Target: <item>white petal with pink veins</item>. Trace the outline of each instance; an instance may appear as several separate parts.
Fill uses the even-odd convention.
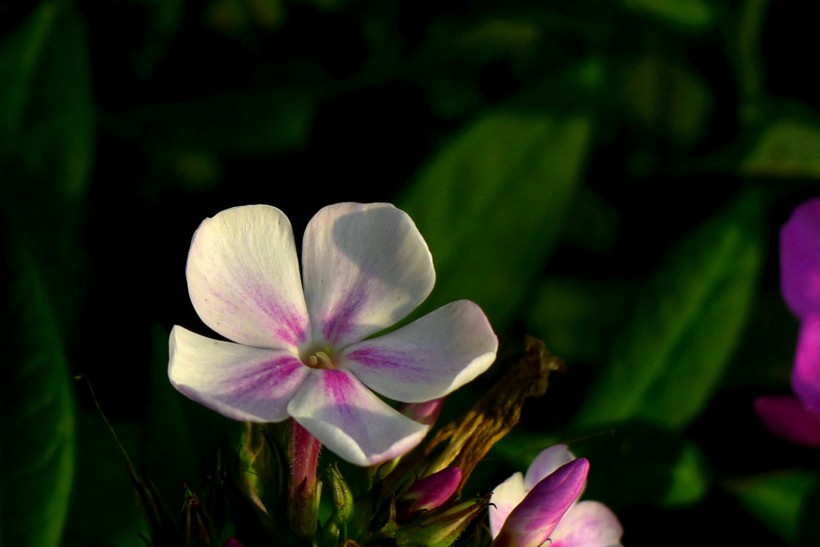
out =
[[[199,317],[213,330],[232,341],[251,346],[271,348],[293,347],[305,341],[309,324],[303,295],[293,234],[289,220],[278,208],[262,205],[231,208],[203,221],[194,235],[189,253],[186,272],[190,297]]]
[[[341,366],[353,372],[362,382],[375,391],[389,398],[404,402],[422,402],[441,397],[460,387],[485,371],[494,361],[497,349],[497,339],[485,315],[477,305],[469,301],[457,301],[444,306],[402,328],[382,336],[352,345],[341,354]]]
[[[237,420],[263,422],[277,422],[287,419],[287,405],[307,377],[310,370],[288,351],[256,348],[212,339],[198,335],[176,325],[171,332],[170,343],[169,379],[176,389],[190,398],[224,415]]]
[[[305,295],[314,331],[314,341],[341,348],[395,324],[411,312],[428,296],[435,282],[435,274],[430,253],[424,240],[413,222],[407,214],[389,204],[340,203],[322,208],[308,224],[304,236],[302,254]]]
[[[429,428],[404,416],[376,396],[349,372],[342,370],[314,369],[288,406],[288,413],[327,448],[351,463],[362,466],[374,465],[406,453],[419,443]]]

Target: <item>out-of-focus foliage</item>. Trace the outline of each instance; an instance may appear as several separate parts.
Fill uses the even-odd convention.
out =
[[[133,501],[124,458],[77,374],[86,373],[129,456],[154,482],[173,515],[181,515],[186,488],[208,490],[224,446],[240,438],[241,428],[177,395],[166,383],[166,335],[175,322],[205,333],[188,301],[183,270],[190,237],[200,220],[234,204],[269,203],[287,211],[298,234],[316,209],[337,201],[391,201],[409,211],[430,245],[439,278],[426,309],[456,298],[472,298],[485,308],[502,340],[500,363],[522,346],[524,333],[539,337],[568,365],[544,398],[527,402],[520,426],[474,472],[465,495],[483,494],[552,442],[565,442],[592,462],[587,495],[616,508],[629,546],[688,543],[710,528],[709,541],[729,544],[816,545],[818,500],[817,455],[773,438],[756,422],[751,403],[759,394],[786,392],[797,326],[779,296],[777,233],[795,204],[820,192],[820,90],[813,78],[815,21],[804,6],[760,0],[596,0],[427,3],[348,0],[116,0],[31,0],[0,4],[0,206],[3,217],[6,357],[0,391],[0,542],[18,545],[139,545],[146,528]],[[457,416],[499,376],[495,369],[449,398],[444,415]],[[225,537],[248,523],[226,523],[225,507],[213,506],[211,516]]]

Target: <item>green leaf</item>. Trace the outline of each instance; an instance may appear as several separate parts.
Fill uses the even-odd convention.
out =
[[[18,546],[46,547],[59,544],[66,516],[72,484],[75,461],[75,430],[74,407],[67,364],[52,308],[44,289],[40,271],[18,233],[5,240],[6,257],[3,286],[8,292],[8,309],[5,317],[6,337],[4,362],[7,368],[0,386],[0,435],[4,441],[0,449],[0,543]]]
[[[789,544],[794,544],[797,537],[799,523],[804,505],[812,492],[818,485],[818,475],[813,471],[795,470],[774,473],[752,477],[727,484],[728,491],[735,495],[742,506],[757,517],[762,523]],[[816,514],[812,517],[816,521]]]
[[[711,121],[714,98],[709,84],[697,71],[680,60],[653,52],[631,61],[625,67],[622,75],[623,81],[623,102],[634,121],[654,134],[660,135],[681,146],[691,146],[699,142]]]
[[[10,146],[17,132],[29,98],[32,82],[43,50],[53,26],[57,10],[54,2],[43,2],[33,12],[29,18],[22,23],[20,27],[0,40],[0,166],[8,153]]]
[[[651,422],[677,428],[683,427],[696,418],[715,390],[744,329],[755,293],[764,253],[762,226],[762,199],[756,192],[744,191],[721,211],[688,236],[667,257],[652,281],[643,290],[631,321],[615,343],[610,361],[600,373],[579,414],[577,423],[585,425],[612,423],[639,416]]]
[[[467,127],[437,154],[397,202],[411,215],[429,244],[438,272],[437,287],[427,305],[432,306],[460,298],[471,298],[483,307],[498,329],[509,323],[531,289],[530,285],[554,246],[564,224],[566,212],[580,178],[593,124],[589,104],[580,106],[552,105],[535,108],[511,107],[490,112]],[[585,83],[587,89],[596,88],[599,81],[598,64],[564,77],[564,82],[591,76]]]
[[[623,0],[623,4],[627,9],[648,15],[663,22],[691,30],[699,31],[706,30],[714,23],[715,15],[711,3],[704,0]]]
[[[52,191],[57,199],[77,203],[84,195],[90,175],[94,145],[93,109],[87,39],[84,23],[72,3],[61,3],[41,54],[32,87],[29,91],[28,102],[15,143],[15,167],[29,179],[37,179],[44,189]],[[59,205],[65,208],[66,202]]]
[[[623,319],[623,312],[636,294],[634,288],[614,282],[596,281],[562,277],[550,277],[543,280],[537,289],[526,319],[527,331],[543,340],[552,353],[569,362],[602,362],[609,355],[615,334]]]
[[[771,122],[760,131],[740,165],[741,172],[748,175],[783,178],[787,177],[810,178],[820,178],[820,125],[805,121],[791,118],[781,118]]]

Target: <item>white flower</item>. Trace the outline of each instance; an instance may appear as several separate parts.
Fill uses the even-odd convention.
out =
[[[480,307],[469,301],[456,301],[386,335],[367,338],[401,321],[429,295],[435,280],[432,257],[421,235],[407,214],[389,204],[341,203],[322,208],[307,225],[303,239],[301,279],[293,234],[288,218],[277,208],[260,205],[231,208],[203,221],[193,237],[186,270],[190,299],[203,322],[230,342],[206,338],[176,325],[170,334],[170,382],[184,395],[232,419],[274,423],[292,417],[333,452],[353,464],[371,465],[394,458],[416,446],[429,427],[405,417],[372,392],[403,402],[422,402],[442,397],[484,372],[494,362],[498,341]]]

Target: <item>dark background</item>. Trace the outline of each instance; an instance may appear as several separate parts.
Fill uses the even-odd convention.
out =
[[[623,521],[627,546],[708,543],[816,545],[817,453],[774,438],[758,422],[751,408],[756,395],[786,392],[798,325],[778,295],[778,230],[796,204],[817,194],[820,160],[814,20],[807,5],[796,2],[678,0],[451,2],[445,4],[343,0],[120,0],[106,3],[67,1],[0,3],[0,174],[4,223],[7,357],[3,359],[0,538],[27,538],[31,545],[140,545],[144,526],[134,505],[122,456],[78,374],[85,374],[131,458],[152,470],[172,509],[182,502],[181,481],[196,483],[217,440],[237,427],[180,397],[166,384],[167,334],[175,323],[208,335],[188,300],[184,271],[189,239],[201,220],[233,205],[274,204],[288,215],[298,236],[318,208],[339,201],[388,201],[408,210],[427,239],[437,265],[438,286],[425,309],[458,298],[472,298],[486,310],[502,341],[498,367],[448,400],[445,418],[466,409],[522,347],[525,332],[537,336],[569,364],[543,399],[527,403],[520,428],[480,466],[470,487],[486,492],[550,443],[565,441],[592,461],[586,497],[606,502]]]

